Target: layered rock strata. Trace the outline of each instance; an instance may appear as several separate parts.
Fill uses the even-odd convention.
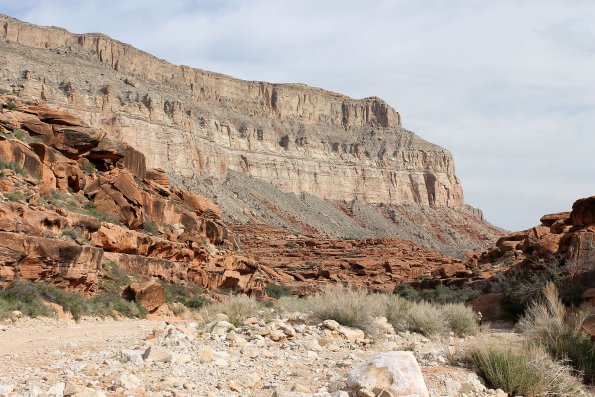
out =
[[[187,179],[197,178],[197,171],[221,179],[230,169],[271,183],[287,192],[306,192],[326,199],[391,204],[413,203],[435,207],[463,208],[464,204],[461,186],[455,174],[453,158],[445,149],[427,142],[402,127],[400,115],[379,98],[353,99],[346,96],[298,84],[275,84],[242,80],[184,66],[175,66],[101,34],[73,34],[61,29],[36,26],[0,15],[0,38],[4,39],[0,44],[0,83],[2,87],[29,99],[42,99],[65,109],[72,109],[92,126],[103,128],[110,136],[129,143],[145,155],[148,168],[160,167]]]
[[[240,291],[262,290],[266,276],[253,261],[233,253],[235,240],[221,220],[221,210],[209,200],[168,185],[163,174],[158,170],[146,169],[144,156],[132,147],[112,140],[102,131],[91,127],[73,116],[42,106],[26,106],[14,97],[0,96],[0,106],[5,108],[0,114],[0,288],[18,280],[44,281],[68,289],[92,294],[97,291],[103,265],[112,261],[125,270],[147,278],[154,278],[173,283],[194,283],[213,290],[222,286]]]

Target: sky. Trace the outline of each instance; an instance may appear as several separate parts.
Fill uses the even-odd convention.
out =
[[[219,0],[205,1],[175,0],[165,1],[143,0],[0,0],[0,12],[29,22],[63,27],[75,33],[102,32],[173,63],[214,71],[249,80],[304,83],[356,97],[380,96],[401,114],[404,127],[452,151],[467,203],[482,209],[487,220],[508,230],[518,230],[537,225],[542,214],[570,210],[575,199],[595,194],[595,0],[497,0],[376,0],[372,1],[332,0]]]

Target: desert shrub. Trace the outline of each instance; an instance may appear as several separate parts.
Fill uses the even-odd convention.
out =
[[[111,213],[107,213],[100,210],[95,206],[95,204],[89,201],[83,207],[84,213],[93,217],[103,222],[114,223],[119,223],[118,215]]]
[[[584,282],[575,274],[574,263],[566,263],[560,258],[554,257],[549,261],[542,265],[542,269],[537,271],[525,271],[521,270],[508,272],[507,274],[501,273],[498,276],[497,282],[492,286],[495,291],[504,293],[503,307],[510,318],[516,320],[521,317],[526,309],[535,301],[542,299],[542,292],[547,284],[552,283],[556,286],[560,293],[560,297],[563,303],[570,305],[578,304],[581,300],[581,295],[589,286],[589,282]]]
[[[79,227],[76,227],[72,228],[68,228],[63,230],[62,232],[62,236],[72,240],[80,243],[89,244],[90,242],[85,235],[83,229]]]
[[[480,294],[480,291],[467,287],[459,288],[460,287],[438,286],[433,289],[424,289],[418,290],[412,287],[411,285],[403,283],[396,286],[394,293],[406,299],[414,301],[420,301],[424,300],[429,302],[442,303],[464,303],[476,297]]]
[[[415,332],[418,332],[426,336],[430,336],[440,334],[445,332],[447,328],[447,320],[440,306],[424,301],[416,303],[409,308],[406,319],[408,329]]]
[[[471,348],[468,353],[471,361],[481,375],[491,387],[502,389],[510,395],[521,395],[526,397],[549,396],[581,396],[586,395],[580,381],[574,377],[570,368],[553,360],[542,350],[537,348],[501,346],[488,343]]]
[[[308,306],[307,298],[299,298],[301,297],[290,295],[292,296],[283,296],[278,299],[275,303],[277,307],[284,311],[289,312],[299,312],[303,313],[309,311]]]
[[[449,303],[451,304],[446,304],[441,307],[443,314],[446,319],[448,329],[453,332],[458,336],[469,335],[474,335],[479,331],[479,327],[475,318],[475,314],[472,309],[461,303]]]
[[[159,234],[158,227],[157,223],[153,221],[144,221],[142,227],[143,230],[151,234],[155,235]]]
[[[124,287],[128,285],[133,281],[130,274],[125,271],[113,260],[107,260],[102,263],[99,284],[101,290],[113,294],[119,295]]]
[[[23,141],[28,137],[23,131],[19,129],[16,129],[12,131],[13,136],[17,139]]]
[[[7,109],[12,111],[16,109],[17,107],[17,105],[13,102],[7,102],[5,105]]]
[[[131,317],[144,318],[148,314],[146,310],[135,302],[126,300],[115,294],[104,291],[90,299],[86,304],[84,315],[105,317],[106,316],[110,316],[115,312],[116,312],[126,317]]]
[[[11,91],[7,89],[3,88],[0,88],[0,95],[8,94],[12,92]]]
[[[129,302],[112,293],[103,292],[89,299],[79,294],[62,290],[55,286],[42,283],[35,283],[28,281],[20,281],[15,283],[6,290],[0,290],[0,299],[6,307],[7,301],[12,310],[20,310],[25,315],[33,317],[40,316],[54,316],[54,311],[42,301],[55,303],[62,306],[64,310],[70,312],[76,321],[83,316],[110,316],[114,310],[127,317],[143,317],[147,313],[134,302]]]
[[[180,303],[186,307],[193,310],[198,310],[210,304],[209,300],[202,296],[203,289],[191,283],[187,286],[177,285],[178,284],[163,283],[165,294],[165,300],[171,307],[175,303]]]
[[[50,317],[55,315],[54,310],[48,306],[44,304],[41,297],[32,283],[28,281],[17,282],[5,289],[0,289],[0,319],[8,317],[12,311],[20,311],[25,315],[30,317],[45,316]]]
[[[272,283],[274,284],[269,284],[265,287],[265,291],[268,296],[273,298],[277,298],[277,299],[283,296],[289,296],[293,295],[291,289],[284,284],[282,283],[278,284]]]
[[[561,301],[554,283],[549,283],[544,287],[543,298],[532,303],[527,309],[519,322],[519,326],[529,340],[534,344],[542,346],[555,358],[569,361],[576,369],[582,372],[586,383],[595,383],[595,344],[582,330],[582,326],[589,317],[595,315],[593,308],[586,307],[572,311],[568,310]]]
[[[391,325],[396,329],[403,331],[408,330],[407,323],[408,314],[413,303],[406,299],[396,295],[382,294],[378,294],[373,297],[375,307],[376,306],[382,308],[383,314]]]
[[[7,161],[1,158],[0,159],[0,169],[9,169],[20,175],[25,176],[26,176],[26,172],[22,167],[17,164],[16,163]]]
[[[322,321],[329,319],[337,321],[341,325],[358,328],[367,331],[374,327],[373,318],[380,315],[384,315],[383,308],[371,304],[372,300],[365,290],[339,285],[329,285],[307,299],[307,307],[315,320]]]
[[[10,201],[20,201],[25,200],[29,197],[26,193],[19,191],[10,191],[12,192],[8,192],[4,193],[4,197],[8,199]]]
[[[250,317],[256,317],[267,318],[270,311],[261,304],[255,300],[244,296],[235,295],[231,295],[226,301],[209,306],[208,311],[212,314],[222,313],[227,315],[229,318],[229,322],[236,326],[242,325],[244,320]]]
[[[87,161],[83,163],[81,167],[84,172],[89,175],[96,171],[96,167],[92,162],[88,161]]]

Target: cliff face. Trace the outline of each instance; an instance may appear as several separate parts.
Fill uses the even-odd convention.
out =
[[[102,128],[113,138],[126,142],[142,152],[147,160],[147,167],[160,167],[184,181],[187,186],[207,174],[215,180],[224,178],[230,169],[270,183],[286,192],[305,192],[326,199],[379,204],[419,204],[435,207],[464,208],[462,188],[455,174],[452,155],[445,149],[427,142],[402,127],[400,115],[379,98],[354,99],[324,90],[297,84],[275,84],[239,80],[227,76],[182,66],[176,66],[100,34],[76,35],[61,29],[34,26],[0,14],[0,87],[31,99],[40,99],[72,112],[92,126]]]

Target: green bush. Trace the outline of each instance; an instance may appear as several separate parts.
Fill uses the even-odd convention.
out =
[[[0,169],[9,169],[20,175],[25,176],[27,175],[26,171],[20,166],[17,164],[13,162],[9,162],[1,158],[0,159]]]
[[[179,303],[192,310],[198,310],[210,304],[209,300],[202,296],[203,290],[194,284],[190,283],[186,286],[178,285],[177,284],[163,283],[165,294],[165,299],[168,304]]]
[[[89,299],[79,294],[65,291],[55,286],[42,283],[35,283],[28,281],[20,281],[15,283],[8,288],[0,291],[0,317],[6,317],[12,310],[18,310],[31,317],[42,316],[55,316],[53,309],[43,303],[43,301],[55,303],[62,306],[64,310],[70,312],[76,321],[83,316],[110,316],[114,310],[127,317],[145,317],[146,311],[133,302],[129,302],[110,292],[103,292]]]
[[[10,201],[19,201],[26,200],[29,196],[25,193],[20,191],[13,191],[5,193],[4,192],[4,197],[8,199]]]
[[[444,304],[449,303],[464,303],[480,295],[480,291],[467,287],[462,288],[456,287],[438,286],[433,289],[427,289],[417,290],[410,285],[404,283],[396,286],[394,293],[406,299],[417,302],[421,301],[425,301]]]
[[[14,111],[17,107],[17,105],[13,102],[7,102],[5,105],[8,110]]]
[[[158,235],[159,234],[158,227],[157,223],[153,221],[144,221],[142,227],[143,230],[149,233],[154,235]]]
[[[96,167],[93,163],[87,160],[87,161],[83,163],[81,167],[84,172],[89,175],[93,174],[93,172],[95,172],[97,168]]]
[[[28,136],[23,131],[19,129],[16,129],[12,131],[13,136],[17,139],[23,141],[25,141]]]
[[[480,374],[491,387],[501,389],[513,396],[520,395],[527,397],[546,396],[586,396],[584,389],[579,381],[572,374],[571,369],[558,362],[554,361],[540,349],[521,347],[514,348],[506,346],[488,345],[472,348],[469,353],[472,362]]]
[[[272,283],[274,284],[270,284],[265,287],[265,291],[268,296],[272,298],[276,298],[277,299],[284,296],[289,296],[293,295],[291,289],[284,284],[283,283],[277,284]]]
[[[407,326],[409,330],[420,333],[426,336],[430,336],[444,333],[447,329],[447,320],[440,306],[424,301],[416,303],[410,307],[407,316]]]

